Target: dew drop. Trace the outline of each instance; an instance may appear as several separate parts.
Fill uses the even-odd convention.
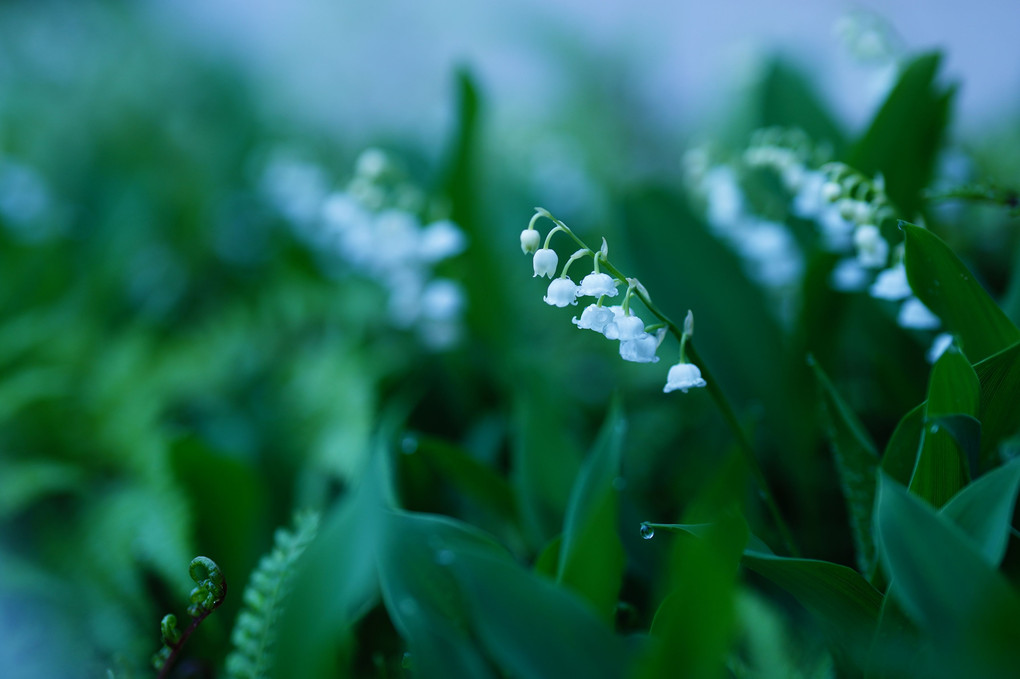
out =
[[[417,438],[411,435],[406,435],[401,442],[401,450],[404,454],[409,455],[415,453],[418,447],[418,442]]]
[[[649,540],[653,538],[655,533],[654,528],[646,522],[641,524],[640,531],[641,537],[646,540]]]
[[[933,434],[938,433],[940,428],[938,424],[933,424],[930,429],[930,432]]]

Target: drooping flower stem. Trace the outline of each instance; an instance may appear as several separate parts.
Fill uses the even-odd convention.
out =
[[[728,400],[702,358],[698,355],[691,338],[653,303],[648,292],[636,279],[628,278],[605,257],[601,255],[602,269],[629,288],[624,302],[625,307],[631,295],[636,295],[643,304],[682,345],[689,360],[700,368],[703,377],[707,382],[707,388],[716,406],[733,435],[759,490],[759,495],[776,527],[787,551],[793,556],[798,556],[799,552],[794,542],[791,531],[781,514],[774,494],[758,461],[751,443]],[[550,219],[556,226],[554,230],[564,232],[574,240],[581,249],[593,252],[590,247],[568,227],[545,210],[538,208],[536,213]]]

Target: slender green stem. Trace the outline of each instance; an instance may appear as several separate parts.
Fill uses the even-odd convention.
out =
[[[603,268],[615,278],[634,287],[633,291],[641,300],[644,305],[669,331],[679,341],[685,344],[686,353],[692,363],[698,365],[703,377],[706,381],[708,391],[732,433],[758,487],[760,497],[779,533],[781,539],[790,555],[799,557],[799,552],[793,539],[791,530],[781,514],[775,496],[757,459],[750,441],[727,398],[705,362],[697,353],[690,336],[685,341],[683,331],[654,304],[644,287],[629,280],[606,258],[602,258]],[[560,230],[569,235],[581,248],[591,250],[571,229],[557,219],[551,218]]]

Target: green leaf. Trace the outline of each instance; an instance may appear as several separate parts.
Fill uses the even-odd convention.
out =
[[[620,408],[618,399],[614,399],[598,437],[575,482],[566,512],[556,580],[579,593],[593,604],[597,612],[610,624],[613,620],[625,563],[625,556],[617,528],[618,519],[617,498],[614,482],[619,473],[625,424]]]
[[[942,516],[907,492],[897,483],[883,476],[879,482],[876,522],[881,558],[892,583],[891,594],[937,650],[937,665],[930,668],[915,668],[918,673],[927,676],[1012,676],[1020,658],[1020,629],[1014,623],[1020,616],[1020,600],[1015,589],[990,565],[971,540],[946,516]]]
[[[499,517],[505,520],[513,520],[516,516],[516,508],[513,492],[504,477],[460,448],[442,440],[431,437],[418,437],[415,452],[442,474],[443,478],[455,485],[462,494],[494,512]]]
[[[858,569],[863,573],[871,573],[875,560],[875,550],[872,533],[872,516],[874,504],[878,458],[875,446],[858,418],[840,396],[822,369],[813,359],[809,357],[809,364],[813,369],[822,393],[822,405],[827,434],[836,464],[850,519],[850,525],[855,544]]]
[[[736,597],[738,564],[748,537],[746,521],[738,514],[731,514],[712,524],[677,525],[670,528],[688,533],[675,541],[669,568],[670,590],[658,608],[650,630],[651,642],[647,653],[642,659],[637,676],[643,678],[689,676],[703,677],[722,676],[726,657],[736,636]]]
[[[782,557],[746,550],[742,559],[743,565],[769,579],[787,591],[817,619],[837,645],[845,652],[852,663],[863,667],[871,638],[877,626],[883,597],[860,573],[846,566],[818,560]]]
[[[946,125],[954,88],[941,89],[935,82],[941,58],[938,52],[919,55],[907,64],[867,131],[852,150],[848,158],[848,164],[867,174],[883,173],[889,198],[907,215],[916,214],[922,207],[922,191],[929,183]]]
[[[905,235],[905,263],[909,282],[914,294],[945,323],[948,330],[959,337],[966,355],[974,362],[981,361],[1020,341],[1020,331],[1006,316],[995,302],[975,279],[973,275],[944,242],[931,232],[915,225],[901,222]]]
[[[1017,403],[1020,403],[1020,342],[977,363],[974,368],[981,384],[981,388],[979,416],[982,426],[981,452],[980,457],[982,470],[990,468],[998,464],[998,447],[1002,441],[1020,430],[1020,419],[1017,415]]]
[[[941,509],[941,515],[950,518],[973,542],[979,553],[991,567],[998,567],[1005,553],[1009,537],[1017,494],[1020,489],[1020,459],[1016,459],[1003,466],[985,474],[964,488]]]
[[[964,451],[957,441],[954,431],[963,439],[967,430],[956,416],[976,416],[979,402],[979,382],[971,365],[954,344],[939,358],[932,370],[925,410],[926,422],[921,434],[920,452],[909,485],[910,492],[924,499],[937,508],[943,505],[969,481],[969,467]],[[950,425],[944,427],[937,418]]]
[[[513,562],[474,550],[458,556],[449,566],[462,590],[470,619],[471,629],[487,650],[490,657],[497,661],[511,677],[626,677],[633,653],[623,638],[614,634],[580,599],[542,576],[524,569]]]
[[[903,485],[907,485],[916,465],[924,424],[926,403],[922,403],[910,411],[901,419],[889,440],[882,458],[880,467],[883,471]]]
[[[484,652],[472,635],[473,625],[458,578],[450,566],[470,552],[484,553],[496,559],[508,560],[510,555],[485,534],[470,526],[446,517],[396,511],[385,512],[386,526],[378,555],[379,578],[386,607],[395,627],[407,643],[416,675],[424,677],[494,676],[488,665]]]

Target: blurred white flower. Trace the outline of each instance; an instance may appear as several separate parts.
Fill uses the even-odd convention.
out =
[[[953,343],[953,336],[948,333],[939,333],[934,339],[927,353],[926,358],[929,363],[934,364]]]
[[[667,382],[663,389],[664,393],[668,393],[677,390],[687,393],[690,388],[698,388],[707,386],[707,382],[703,379],[699,368],[695,364],[681,362],[672,366],[669,371],[667,377]]]
[[[462,231],[451,220],[441,220],[428,224],[421,232],[418,247],[418,256],[427,263],[431,264],[461,253],[466,248],[467,240]]]
[[[866,224],[857,228],[854,234],[854,243],[857,249],[857,257],[860,264],[866,268],[880,268],[885,266],[888,258],[889,247],[876,225]]]
[[[941,323],[940,319],[927,308],[920,300],[915,297],[910,297],[903,304],[900,309],[897,320],[901,327],[908,328],[925,330],[938,328]]]
[[[908,280],[904,264],[900,263],[894,267],[880,272],[877,278],[870,288],[871,297],[894,301],[902,300],[910,296],[912,292]]]
[[[868,273],[856,258],[848,258],[839,261],[830,274],[830,283],[833,289],[843,292],[856,292],[865,289],[868,279]]]
[[[721,231],[727,231],[736,225],[743,219],[744,211],[744,197],[735,173],[729,166],[716,166],[706,172],[702,180],[701,186],[707,202],[707,217],[711,226]]]
[[[616,288],[617,281],[607,274],[603,273],[590,273],[582,281],[579,287],[578,296],[593,296],[598,297],[604,295],[611,297],[617,296],[618,292]]]
[[[545,276],[551,278],[555,276],[558,266],[558,256],[554,250],[548,248],[544,248],[536,251],[533,258],[534,277]]]
[[[552,281],[548,287],[547,294],[543,299],[548,304],[562,308],[568,305],[576,305],[576,295],[578,287],[568,276],[564,278],[557,278]]]
[[[420,305],[420,313],[423,318],[432,321],[451,321],[459,318],[465,304],[465,296],[461,285],[452,280],[437,278],[427,283],[421,294]]]

